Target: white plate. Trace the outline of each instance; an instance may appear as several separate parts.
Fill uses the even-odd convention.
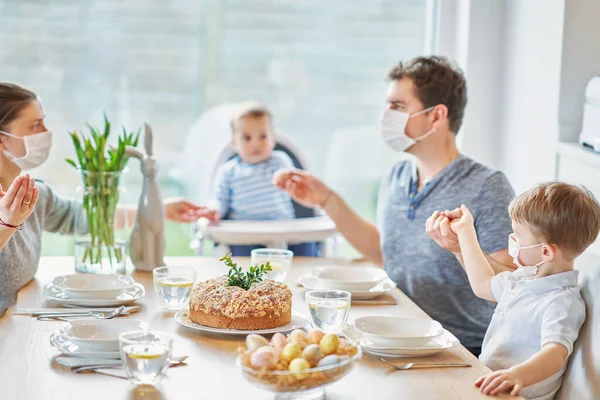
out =
[[[367,291],[351,291],[352,299],[355,300],[366,300],[374,298],[388,292],[396,287],[396,283],[390,279],[386,279],[374,287]],[[311,290],[326,289],[326,288],[320,285],[318,280],[311,275],[305,275],[299,278],[299,283],[304,287]]]
[[[71,298],[90,299],[103,299],[116,297],[124,291],[133,287],[135,282],[131,276],[121,275],[104,275],[82,274],[74,274],[70,275],[65,275],[54,278],[52,284],[58,289]]]
[[[86,351],[119,351],[119,334],[130,331],[141,330],[143,325],[148,325],[144,322],[139,320],[129,319],[113,319],[109,320],[87,319],[82,319],[64,324],[60,331],[63,337]]]
[[[311,269],[311,274],[317,281],[319,286],[325,289],[344,290],[351,292],[364,292],[368,291],[383,281],[389,278],[387,274],[383,269],[374,267],[320,267]]]
[[[355,329],[354,325],[347,325],[342,331],[347,338],[355,344],[358,344],[364,352],[377,356],[390,357],[423,357],[439,353],[460,344],[459,340],[451,333],[447,330],[440,336],[434,339],[425,345],[420,347],[393,348],[377,346],[365,339],[360,332]]]
[[[225,329],[209,327],[192,322],[187,316],[188,310],[180,310],[174,317],[177,322],[181,325],[199,331],[224,334],[235,335],[263,334],[271,334],[290,331],[301,328],[307,325],[309,321],[302,317],[296,315],[292,312],[292,321],[288,324],[277,328],[258,330],[245,330]]]
[[[85,358],[108,359],[120,359],[120,351],[90,351],[84,350],[64,336],[59,331],[55,331],[50,337],[50,344],[57,350],[63,354],[69,356]]]
[[[419,347],[424,345],[433,339],[442,335],[444,330],[439,322],[426,318],[402,317],[376,316],[369,316],[356,319],[354,323],[355,329],[371,342],[379,346],[396,347]]]
[[[137,282],[133,287],[124,291],[119,295],[114,297],[103,299],[86,299],[72,298],[61,291],[52,284],[48,284],[45,288],[44,293],[47,299],[57,302],[66,306],[87,307],[112,307],[131,304],[145,295],[145,290],[143,285]]]

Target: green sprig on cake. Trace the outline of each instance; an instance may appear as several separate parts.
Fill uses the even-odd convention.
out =
[[[263,277],[267,272],[272,271],[272,269],[270,262],[268,262],[259,266],[251,266],[248,272],[243,272],[242,268],[237,266],[238,265],[232,261],[231,254],[228,254],[219,260],[222,261],[230,268],[227,275],[228,279],[228,286],[236,286],[248,291],[254,283],[262,281]]]

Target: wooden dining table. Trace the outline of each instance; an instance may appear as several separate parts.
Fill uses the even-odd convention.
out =
[[[142,308],[138,313],[118,318],[132,318],[148,322],[154,330],[169,332],[175,336],[172,354],[189,356],[186,366],[169,369],[167,375],[157,388],[135,386],[126,380],[94,373],[75,373],[53,361],[60,353],[50,345],[49,336],[66,322],[54,321],[39,321],[34,317],[13,314],[14,309],[56,306],[44,299],[43,288],[56,276],[74,273],[73,259],[69,257],[42,257],[35,279],[20,290],[16,306],[10,307],[0,321],[0,400],[55,399],[59,400],[132,399],[271,399],[274,395],[247,382],[235,364],[238,348],[244,344],[244,336],[202,333],[179,325],[173,317],[173,313],[160,310],[152,279],[152,273],[131,271],[131,275],[146,288],[146,296],[136,302]],[[475,379],[491,371],[460,345],[435,355],[423,358],[389,359],[398,364],[414,361],[439,362],[466,362],[473,366],[466,368],[435,368],[394,371],[377,357],[365,354],[350,373],[326,388],[327,399],[395,399],[445,399],[469,400],[492,398],[483,394],[474,385]],[[348,321],[352,322],[355,318],[374,315],[426,317],[425,313],[397,288],[389,294],[397,301],[397,305],[352,304]],[[293,292],[293,310],[305,315],[304,289],[296,284],[298,278],[312,267],[346,265],[350,268],[360,264],[349,260],[328,258],[294,258],[292,271],[285,281]],[[176,257],[167,259],[167,265],[194,267],[198,272],[198,278],[202,280],[225,274],[228,269],[214,257]],[[239,258],[237,262],[241,265],[248,263],[249,259]],[[495,398],[521,398],[504,395]]]

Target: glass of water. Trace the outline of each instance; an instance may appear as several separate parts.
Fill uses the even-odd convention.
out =
[[[351,293],[343,290],[311,290],[306,293],[305,297],[312,328],[318,328],[324,331],[336,333],[342,329],[345,325],[349,314],[351,302]]]
[[[159,301],[163,308],[167,310],[179,310],[186,307],[189,301],[190,295],[197,277],[197,272],[194,268],[184,267],[161,267],[153,270],[153,274],[154,286],[157,293]]]
[[[119,337],[120,352],[124,368],[128,376],[134,384],[147,384],[154,385],[160,382],[169,366],[169,361],[172,352],[173,338],[171,335],[164,333],[147,330],[142,330],[122,333]]]
[[[251,266],[259,266],[268,262],[271,264],[272,271],[268,272],[267,277],[272,280],[279,282],[283,282],[291,270],[293,256],[293,252],[289,250],[279,249],[273,249],[268,248],[264,249],[255,249],[251,251]]]

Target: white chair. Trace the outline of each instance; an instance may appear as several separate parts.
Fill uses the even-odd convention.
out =
[[[309,242],[321,242],[321,255],[332,256],[337,252],[337,231],[334,222],[319,210],[305,207],[295,202],[293,202],[296,219],[289,221],[222,221],[217,225],[211,225],[205,220],[200,220],[197,225],[195,239],[191,245],[201,256],[204,248],[203,242],[205,238],[209,238],[220,245],[215,249],[215,255],[223,255],[228,252],[228,245],[249,245],[258,244],[273,248],[286,248],[290,244]],[[278,134],[275,150],[283,151],[291,158],[296,168],[303,169],[308,169],[308,162],[298,147],[284,135]],[[223,164],[235,156],[235,151],[229,142],[219,154],[211,173],[210,181],[214,182],[218,168]]]
[[[574,346],[574,350],[571,356],[568,367],[564,375],[561,388],[555,397],[556,400],[595,400],[600,399],[600,257],[585,253],[576,260],[576,268],[580,271],[579,278],[582,296],[586,304],[586,319],[581,329],[579,337]]]
[[[212,173],[220,155],[219,149],[224,148],[231,140],[231,117],[239,104],[229,103],[214,107],[204,112],[192,125],[186,135],[182,153],[176,167],[169,171],[169,176],[186,188],[186,195],[194,201],[200,204],[205,204],[210,199],[209,195],[212,189]]]

